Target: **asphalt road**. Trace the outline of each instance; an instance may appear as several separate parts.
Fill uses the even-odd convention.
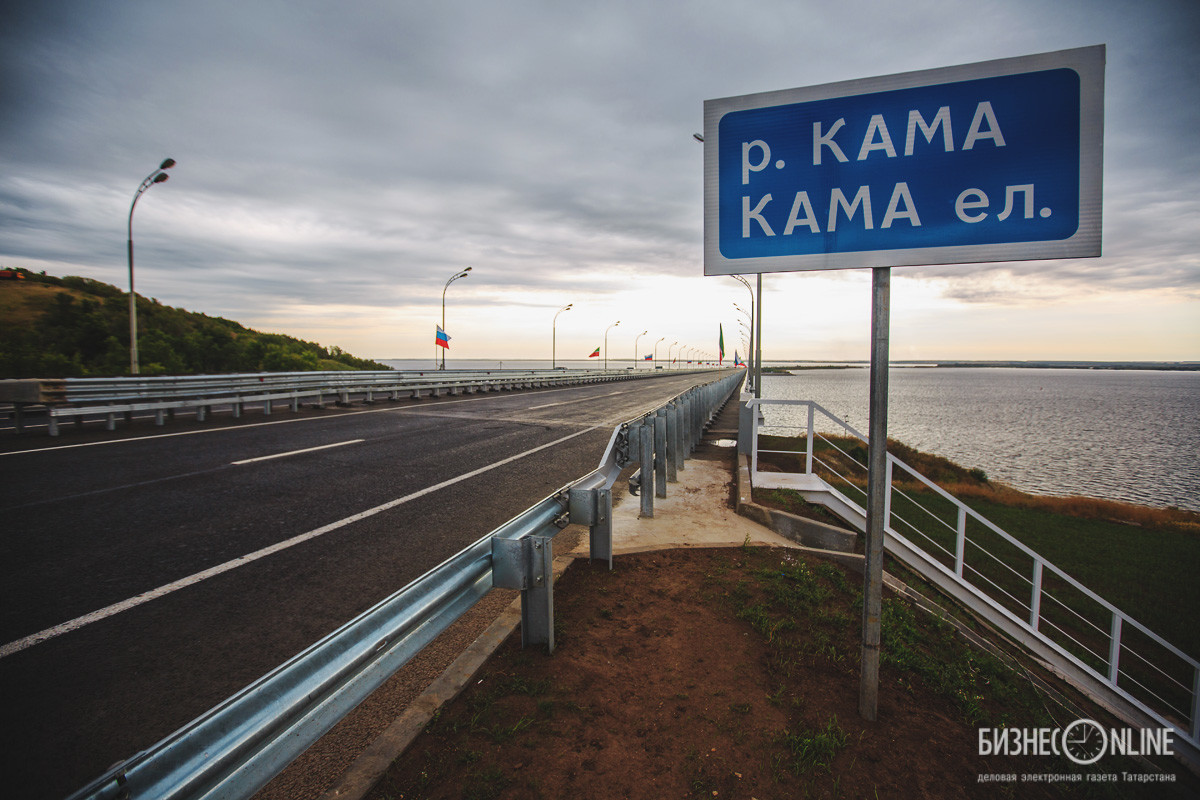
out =
[[[595,468],[615,425],[657,405],[709,376],[670,376],[568,388],[409,401],[260,417],[124,426],[116,432],[68,430],[59,438],[9,434],[0,441],[0,755],[6,797],[62,798],[121,759],[146,748],[530,505]]]

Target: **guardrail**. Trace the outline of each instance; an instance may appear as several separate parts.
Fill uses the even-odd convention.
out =
[[[416,399],[421,397],[625,380],[681,374],[677,371],[624,370],[585,370],[339,371],[157,377],[0,380],[0,402],[13,403],[16,432],[23,432],[26,408],[45,405],[50,436],[58,436],[60,420],[72,419],[80,425],[86,417],[102,417],[109,431],[115,429],[118,414],[130,419],[135,412],[153,412],[158,426],[177,411],[194,410],[202,422],[213,409],[228,408],[234,417],[240,417],[247,403],[261,404],[264,415],[271,415],[276,403],[285,403],[295,412],[305,400],[323,408],[327,400],[346,406],[354,396],[369,404],[381,396],[396,401],[403,395]]]
[[[657,495],[654,464],[674,464],[673,474],[699,441],[706,425],[736,389],[744,374],[738,370],[680,394],[661,407],[615,427],[598,469],[547,497],[154,746],[121,763],[73,795],[70,800],[131,798],[196,799],[203,798],[248,798],[354,708],[493,587],[521,589],[523,645],[544,644],[553,651],[553,537],[569,523],[590,527],[590,558],[612,561],[612,486],[626,465],[642,463],[642,497]],[[657,440],[644,432],[660,429],[673,432]]]
[[[885,481],[885,547],[887,551],[1043,658],[1050,660],[1090,695],[1140,726],[1171,727],[1188,747],[1182,755],[1193,765],[1200,764],[1200,663],[1091,590],[1008,533],[889,453]],[[795,489],[809,501],[823,505],[862,531],[866,529],[866,465],[819,430],[817,422],[866,444],[866,437],[813,401],[757,399],[747,402],[753,423],[751,477],[754,487]],[[804,451],[763,450],[758,446],[761,428],[804,431]],[[807,424],[767,424],[760,410],[772,406],[806,407]],[[759,453],[802,464],[803,472],[759,471]],[[907,480],[908,490],[896,485]]]

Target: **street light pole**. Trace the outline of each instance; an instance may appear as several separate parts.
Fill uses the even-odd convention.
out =
[[[756,296],[748,281],[740,275],[731,275],[745,286],[750,294],[751,305],[750,314],[750,340],[748,350],[748,359],[749,363],[747,374],[756,398],[761,398],[761,392],[759,384],[760,374],[755,375],[754,365],[756,361],[754,351],[756,340],[754,330],[756,302]],[[761,296],[761,273],[758,277],[759,296]],[[759,326],[761,334],[761,322]],[[761,346],[759,350],[761,355]]]
[[[635,343],[634,368],[636,369],[639,362],[638,347],[638,342],[642,336],[646,335],[649,331],[644,331],[635,338]]]
[[[619,325],[620,321],[618,320],[608,327],[605,332],[604,339],[604,370],[607,371],[607,338],[609,330]]]
[[[142,181],[134,196],[129,212],[127,244],[129,279],[130,286],[129,303],[130,333],[130,370],[132,375],[139,375],[139,369],[137,336],[136,297],[134,286],[134,253],[132,235],[132,218],[138,200],[144,191],[154,184],[165,182],[169,177],[165,170],[169,169],[177,163],[170,157],[161,162],[160,166]]]
[[[658,344],[665,340],[665,337],[661,337],[660,339],[656,341],[653,350],[653,363],[656,370],[658,366],[657,363],[657,348]]]
[[[466,277],[473,268],[469,266],[451,277],[446,283],[443,290],[442,303],[442,318],[441,331],[446,332],[445,313],[445,303],[446,291],[451,283],[458,279]],[[442,348],[442,357],[440,369],[445,371],[445,352],[447,348]],[[435,342],[435,360],[436,362],[437,347]]]
[[[554,316],[552,328],[552,369],[556,369],[556,324],[558,316],[562,313],[570,310],[573,306],[573,304],[568,304],[559,310]]]

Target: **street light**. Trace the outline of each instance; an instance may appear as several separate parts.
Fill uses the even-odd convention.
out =
[[[757,336],[752,328],[749,348],[752,352],[748,353],[749,367],[747,371],[747,379],[751,381],[755,398],[761,397],[761,378],[762,356],[761,352],[762,316],[761,303],[758,304],[756,319],[754,316],[755,310],[755,290],[751,288],[749,282],[740,275],[730,275],[744,284],[750,292],[751,298],[751,321],[753,326],[757,318]],[[757,272],[757,295],[761,299],[762,291],[762,274]],[[698,133],[693,133],[693,139],[699,143],[705,144],[705,137]]]
[[[637,369],[639,363],[638,346],[638,342],[642,336],[646,335],[649,331],[644,331],[635,338],[635,343],[634,368]]]
[[[656,370],[657,368],[657,348],[658,344],[665,340],[665,336],[656,341],[653,350],[653,363]]]
[[[731,275],[745,286],[750,294],[751,305],[750,314],[750,338],[747,357],[748,361],[747,377],[748,383],[753,390],[756,398],[761,397],[759,382],[761,378],[761,363],[757,375],[754,370],[755,360],[754,350],[756,338],[754,332],[756,301],[755,291],[744,277],[737,275]],[[761,295],[761,274],[758,274],[758,281],[759,295]],[[759,357],[761,360],[761,342],[759,348]],[[759,325],[759,332],[761,335],[761,319]],[[758,313],[761,315],[761,308]]]
[[[619,325],[620,321],[618,320],[608,327],[605,332],[604,339],[604,348],[605,352],[604,357],[604,370],[607,371],[607,338],[609,330]]]
[[[446,291],[451,283],[461,278],[467,277],[472,268],[469,266],[451,277],[446,283],[443,290],[442,305],[442,318],[441,331],[446,332],[445,313],[445,303]],[[448,348],[442,348],[442,359],[439,369],[445,370],[445,350]],[[436,363],[437,347],[435,342],[435,361]]]
[[[556,368],[556,324],[558,316],[563,312],[571,310],[574,304],[568,304],[559,310],[555,315],[553,319],[552,332],[552,369]]]
[[[129,213],[127,245],[130,289],[129,303],[130,329],[130,369],[132,375],[139,375],[137,332],[136,299],[134,288],[134,255],[132,235],[132,218],[138,200],[144,191],[154,184],[165,182],[169,177],[165,170],[169,169],[177,163],[171,158],[167,158],[145,179],[140,184],[134,196]]]
[[[674,341],[668,348],[668,369],[670,369],[672,364],[671,355],[671,349],[680,343]]]

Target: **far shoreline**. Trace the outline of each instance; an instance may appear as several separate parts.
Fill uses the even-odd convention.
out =
[[[889,368],[946,368],[950,369],[973,368],[1022,369],[1117,370],[1192,372],[1200,370],[1200,362],[1114,362],[1005,361],[954,361],[923,360],[919,361],[890,361]],[[763,373],[783,373],[793,371],[835,369],[869,369],[869,362],[863,361],[835,362],[825,363],[799,360],[795,366],[763,366]]]

